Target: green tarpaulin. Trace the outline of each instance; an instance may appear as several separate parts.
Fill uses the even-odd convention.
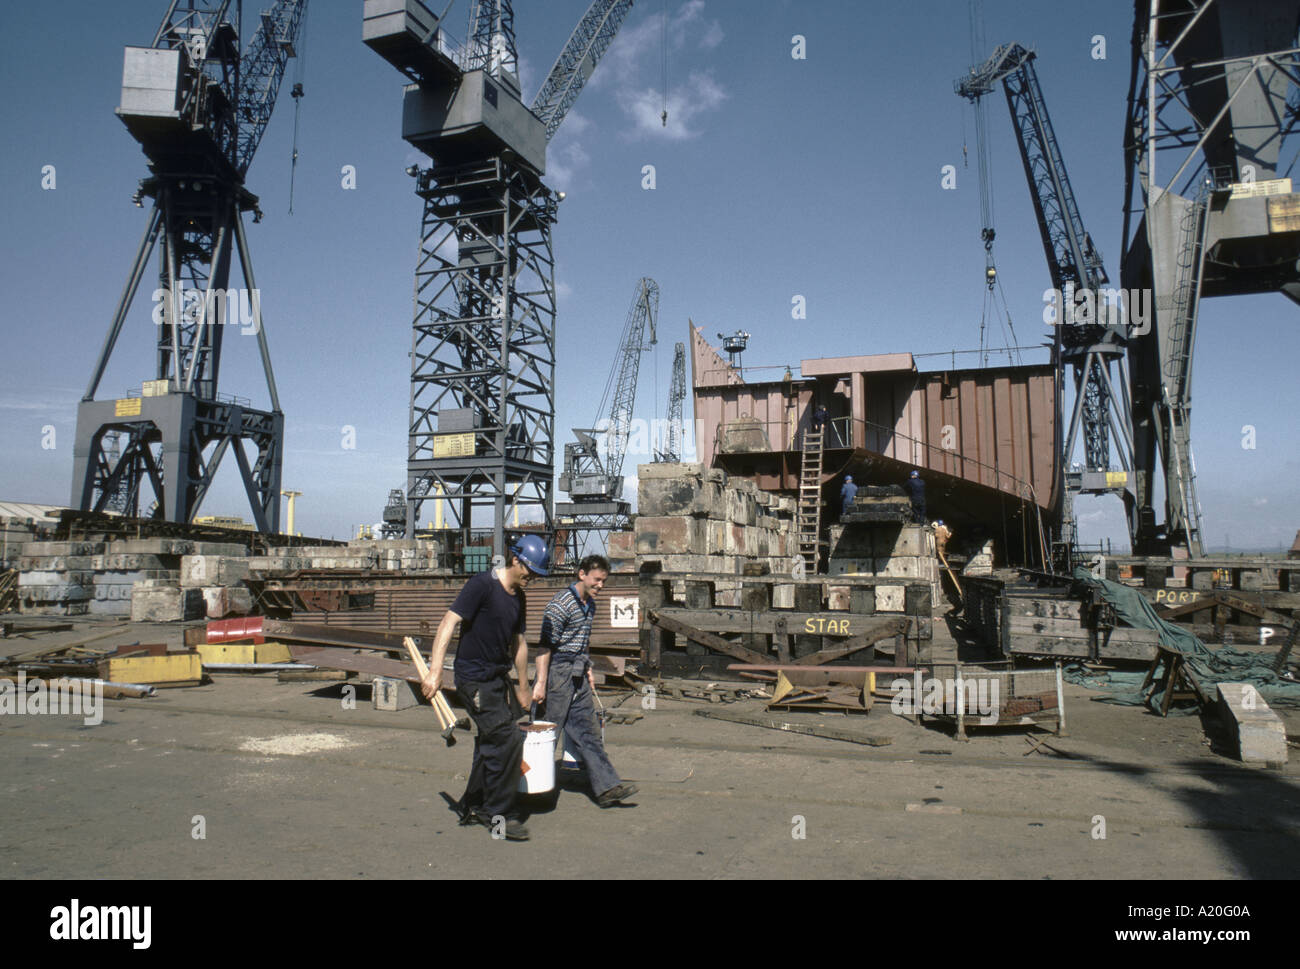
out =
[[[1281,677],[1272,670],[1272,656],[1247,652],[1228,646],[1212,651],[1187,629],[1161,618],[1143,595],[1135,589],[1112,581],[1098,578],[1086,569],[1078,568],[1073,575],[1076,580],[1099,590],[1121,620],[1133,627],[1156,630],[1164,647],[1182,653],[1186,671],[1198,681],[1207,696],[1214,693],[1214,684],[1222,682],[1252,683],[1269,704],[1300,706],[1300,682]],[[1115,691],[1100,700],[1130,705],[1146,704],[1157,711],[1164,694],[1158,687],[1146,698],[1140,689],[1145,673],[1114,672],[1098,674],[1077,664],[1064,671],[1068,681],[1093,689]],[[1195,706],[1181,708],[1171,708],[1171,712],[1195,712]]]

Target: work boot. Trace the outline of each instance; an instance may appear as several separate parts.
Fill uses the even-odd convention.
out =
[[[505,828],[505,836],[506,840],[515,841],[527,841],[530,837],[528,830],[524,823],[516,819],[507,818]]]
[[[638,789],[636,785],[627,783],[621,783],[597,796],[597,805],[602,808],[609,807],[632,796],[637,793]]]
[[[477,824],[489,827],[492,821],[479,805],[463,805],[458,809],[459,825],[464,826],[471,826]]]

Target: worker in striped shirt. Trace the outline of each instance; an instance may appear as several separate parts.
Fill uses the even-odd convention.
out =
[[[589,654],[589,641],[596,609],[594,598],[608,577],[610,563],[600,555],[589,555],[579,563],[576,582],[557,594],[548,605],[543,616],[540,640],[541,651],[536,658],[536,681],[533,693],[533,702],[545,703],[546,717],[564,733],[566,747],[580,759],[586,768],[597,803],[602,808],[612,806],[637,793],[636,785],[622,782],[605,752],[601,734],[596,724],[594,701],[594,682]]]

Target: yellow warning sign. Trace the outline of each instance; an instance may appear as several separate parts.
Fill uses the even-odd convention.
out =
[[[1108,487],[1123,487],[1127,484],[1128,478],[1127,472],[1123,471],[1108,471],[1106,474],[1106,482]]]
[[[115,417],[123,417],[140,416],[142,403],[140,398],[125,398],[115,400]]]
[[[475,434],[472,432],[438,435],[434,439],[434,458],[442,458],[470,456],[475,455]]]

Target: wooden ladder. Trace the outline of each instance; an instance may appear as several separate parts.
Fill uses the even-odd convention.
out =
[[[804,433],[803,443],[797,523],[799,554],[804,562],[805,574],[811,575],[816,573],[819,564],[821,504],[821,477],[822,473],[824,429],[816,431],[809,430]]]

